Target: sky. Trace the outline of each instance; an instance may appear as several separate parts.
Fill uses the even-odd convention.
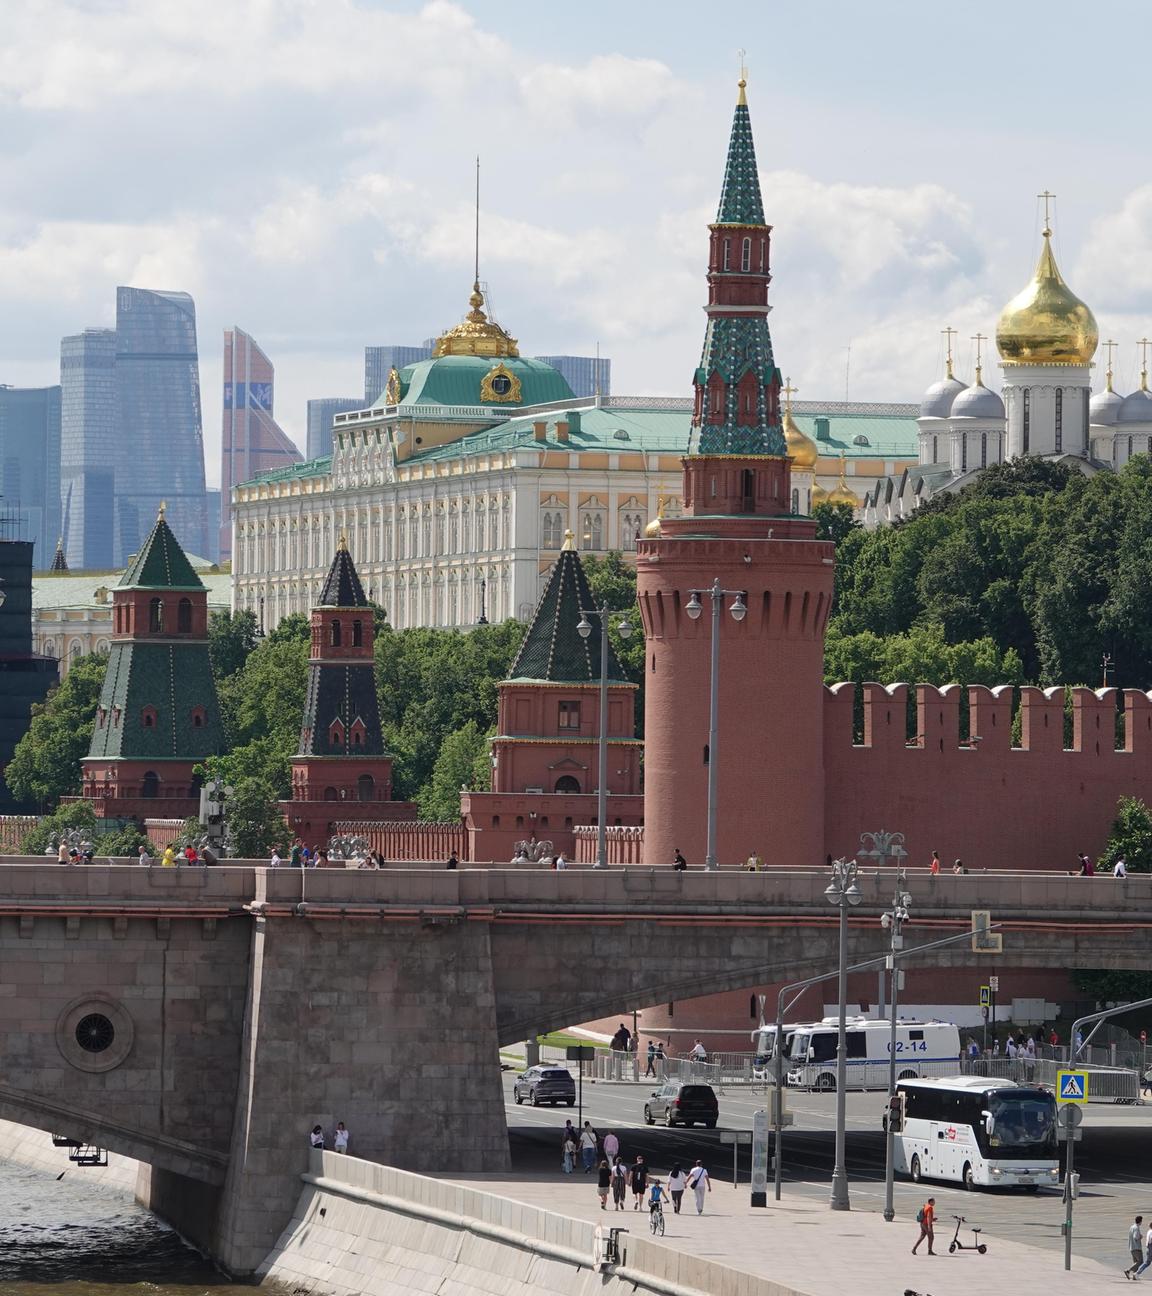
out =
[[[682,0],[545,4],[523,0],[4,0],[0,74],[0,382],[33,386],[58,381],[59,338],[88,326],[112,325],[117,284],[191,292],[197,307],[208,480],[219,482],[222,330],[235,325],[252,334],[276,366],[276,418],[303,448],[308,398],[362,394],[364,345],[417,342],[459,322],[472,280],[474,159],[481,156],[481,272],[494,314],[529,354],[601,352],[612,358],[614,393],[688,395],[703,336],[707,239],[722,177],[742,46],[772,251],[771,326],[778,363],[806,399],[915,400],[942,371],[942,328],[956,328],[958,371],[970,377],[974,333],[993,334],[1000,307],[1027,282],[1038,253],[1042,190],[1054,191],[1055,253],[1066,278],[1117,342],[1117,389],[1139,382],[1138,339],[1152,329],[1152,185],[1138,91],[1147,78],[1146,8],[1135,0],[1104,0],[1088,29],[1082,4],[933,6],[898,0],[695,4]],[[998,377],[987,343],[985,379]]]

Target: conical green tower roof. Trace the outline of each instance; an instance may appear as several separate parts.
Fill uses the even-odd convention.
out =
[[[765,225],[765,221],[750,117],[741,80],[740,91],[732,126],[725,173],[716,224]]]
[[[510,672],[510,679],[538,682],[596,684],[600,683],[601,617],[589,617],[591,632],[586,639],[576,630],[583,611],[594,609],[596,605],[577,553],[568,543],[560,553],[526,636]],[[606,677],[610,683],[629,683],[609,639]]]
[[[165,520],[163,504],[152,530],[140,551],[130,563],[118,583],[119,588],[201,590],[205,588]]]
[[[343,608],[369,606],[362,585],[348,549],[346,539],[341,536],[336,553],[323,587],[317,606]]]

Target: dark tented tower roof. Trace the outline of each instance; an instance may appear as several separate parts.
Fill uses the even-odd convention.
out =
[[[337,551],[324,584],[317,606],[345,608],[368,606],[368,602],[347,546],[346,539],[342,536],[337,547]]]

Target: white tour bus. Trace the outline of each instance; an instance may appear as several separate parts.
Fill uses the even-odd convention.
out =
[[[953,1023],[900,1019],[896,1027],[897,1080],[955,1073],[959,1066],[960,1046],[958,1027]],[[838,1026],[837,1018],[826,1018],[818,1023],[796,1027],[789,1047],[787,1081],[790,1086],[822,1090],[836,1089]],[[887,1088],[891,1027],[887,1021],[852,1016],[847,1023],[847,1089]]]
[[[897,1091],[904,1101],[903,1126],[894,1136],[894,1169],[909,1174],[916,1183],[923,1178],[960,1181],[970,1190],[977,1186],[1021,1186],[1033,1192],[1042,1184],[1058,1185],[1060,1178],[1057,1137],[1057,1109],[1054,1093],[1038,1086],[1024,1086],[989,1077],[967,1076],[898,1082]]]

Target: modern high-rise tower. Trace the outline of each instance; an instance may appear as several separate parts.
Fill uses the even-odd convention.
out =
[[[609,396],[611,392],[611,360],[607,358],[572,355],[533,356],[533,358],[541,361],[556,369],[562,374],[577,397]]]
[[[208,546],[205,510],[205,479],[195,309],[189,294],[120,286],[117,290],[116,367],[116,433],[117,447],[116,518],[117,566],[139,551],[148,536],[160,505],[166,501],[168,519],[193,554],[204,555]]]
[[[115,522],[116,475],[120,449],[117,420],[116,364],[116,331],[108,329],[87,329],[82,333],[61,339],[60,515],[68,566],[73,570],[110,570],[116,565]]]
[[[30,541],[34,546],[34,566],[43,570],[50,564],[60,532],[60,466],[61,390],[59,386],[40,388],[21,388],[0,386],[0,497],[4,497],[0,509],[16,517],[16,529],[5,538]]]
[[[332,454],[333,420],[337,414],[365,408],[361,398],[337,398],[312,399],[307,402],[307,432],[306,453],[309,460]]]
[[[432,358],[433,340],[429,340],[419,346],[395,345],[365,347],[365,377],[364,408],[371,407],[385,391],[390,372]]]
[[[231,491],[234,485],[302,460],[299,450],[274,419],[274,369],[272,363],[254,340],[241,329],[234,327],[224,331],[223,406],[219,532],[218,555],[220,559],[231,559]]]

